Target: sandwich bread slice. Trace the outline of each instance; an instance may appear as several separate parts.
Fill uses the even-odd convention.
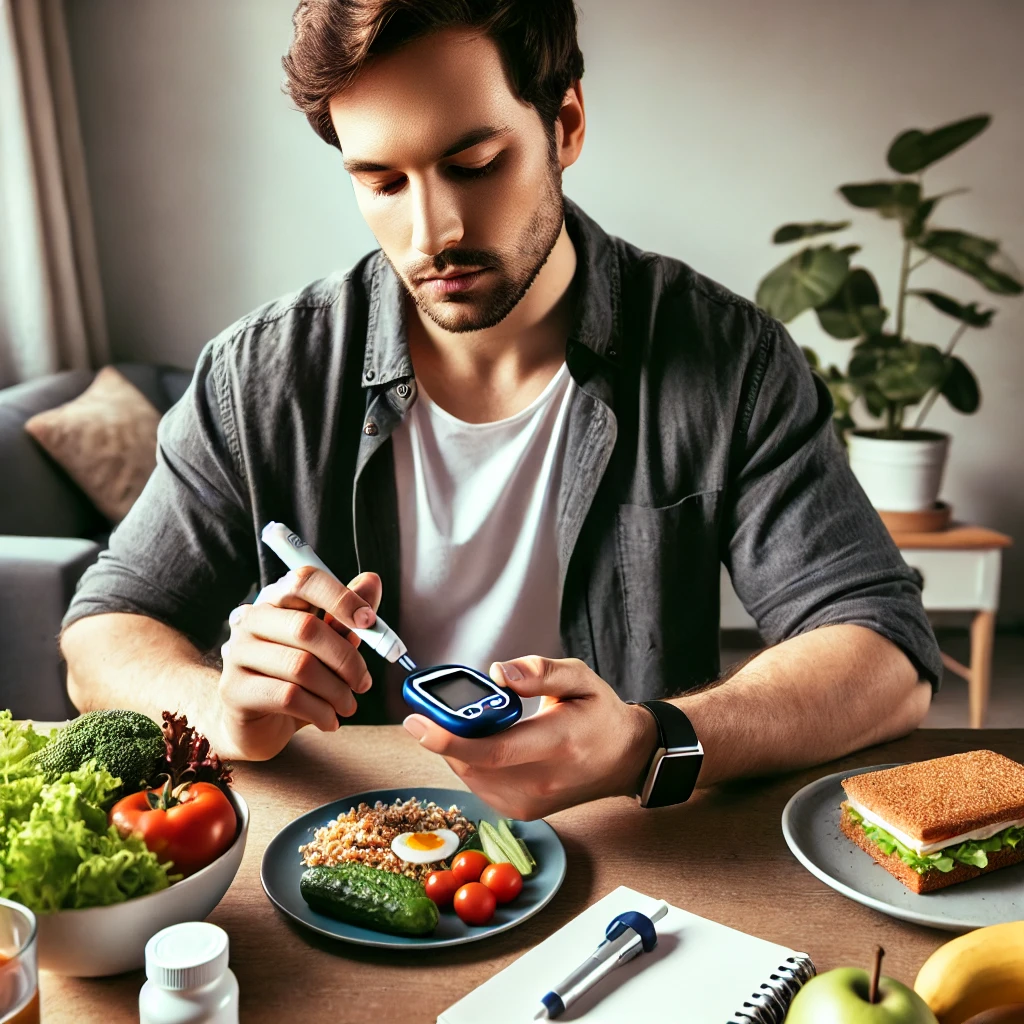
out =
[[[841,781],[847,798],[842,804],[841,831],[912,892],[923,894],[976,878],[980,875],[1024,861],[1024,765],[990,750],[977,750],[849,777]]]

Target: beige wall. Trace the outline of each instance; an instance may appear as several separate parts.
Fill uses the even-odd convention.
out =
[[[842,217],[848,212],[834,186],[887,174],[883,156],[890,138],[907,126],[927,127],[984,110],[996,116],[988,133],[926,175],[931,190],[968,185],[972,191],[941,206],[934,221],[996,237],[1024,264],[1024,140],[1023,5],[1015,0],[637,0],[581,0],[588,136],[582,160],[566,174],[566,191],[608,229],[644,247],[676,256],[748,297],[780,254],[767,240],[783,220]],[[66,1],[112,340],[116,356],[188,365],[206,339],[253,306],[357,258],[375,245],[355,206],[337,154],[320,142],[280,93],[280,57],[289,43],[292,0]],[[967,419],[937,405],[929,422],[956,435],[944,494],[960,515],[1015,533],[1022,545],[1005,560],[1003,620],[1024,622],[1024,418],[1017,403],[1024,374],[1024,301],[1003,300],[993,328],[965,338],[960,350],[980,378],[984,405]],[[891,224],[858,217],[862,255],[891,297],[899,253]],[[928,266],[919,279],[968,300],[989,301],[966,277]],[[845,358],[846,348],[823,337],[812,316],[794,323],[793,335],[832,358]],[[921,340],[945,341],[950,325],[937,315],[915,308],[908,324]]]

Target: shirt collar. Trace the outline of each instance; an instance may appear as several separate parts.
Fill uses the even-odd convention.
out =
[[[621,330],[619,263],[614,241],[572,201],[564,198],[566,228],[576,249],[578,298],[569,340],[581,344],[597,355],[613,363],[617,360]],[[397,379],[412,378],[413,371],[407,343],[405,306],[406,290],[383,253],[378,251],[372,258],[367,334],[362,376],[362,387],[385,385]]]

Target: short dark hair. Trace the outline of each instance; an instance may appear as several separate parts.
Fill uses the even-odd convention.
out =
[[[368,61],[433,32],[449,28],[477,28],[495,41],[516,96],[534,107],[551,135],[566,91],[583,76],[584,63],[577,39],[577,20],[574,0],[301,0],[293,16],[294,38],[283,63],[286,75],[285,90],[323,141],[340,149],[340,144],[330,118],[329,101],[348,86]]]

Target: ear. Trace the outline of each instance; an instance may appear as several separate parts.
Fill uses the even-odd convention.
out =
[[[586,123],[581,80],[577,80],[565,93],[555,124],[557,154],[562,171],[575,163],[581,152],[584,140]]]

